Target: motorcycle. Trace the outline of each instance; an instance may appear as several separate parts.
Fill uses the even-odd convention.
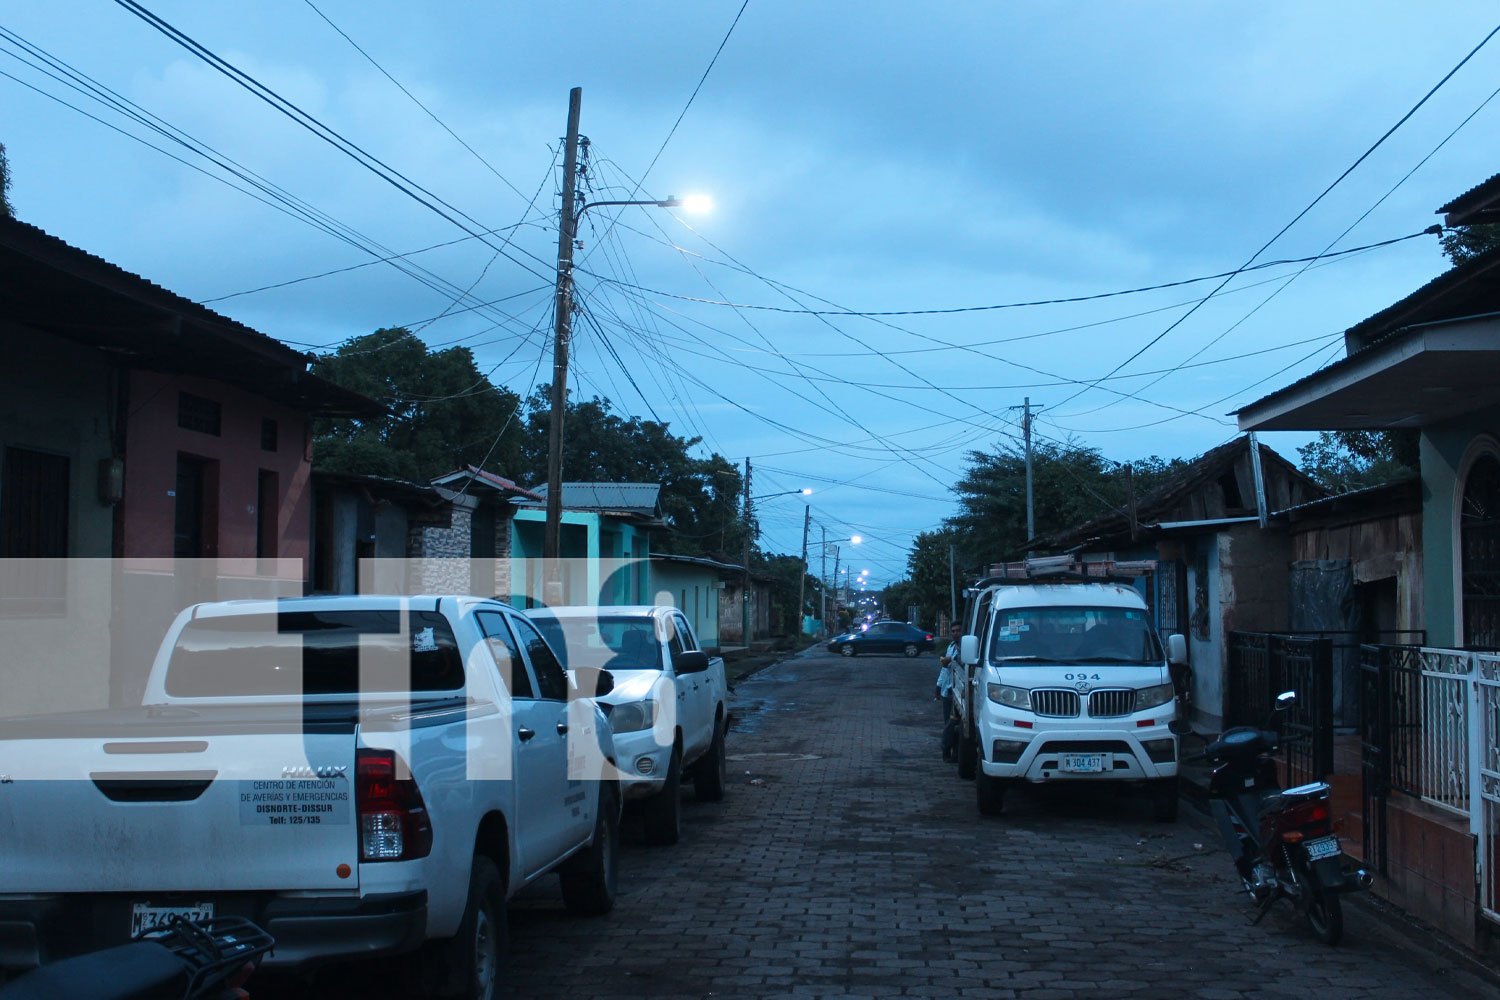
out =
[[[247,919],[225,916],[193,922],[176,916],[162,926],[140,933],[131,943],[49,963],[25,973],[0,988],[0,1000],[227,1000],[249,996],[241,988],[275,945],[269,934]]]
[[[1363,869],[1346,870],[1346,858],[1331,827],[1331,790],[1327,782],[1315,782],[1288,789],[1281,789],[1274,754],[1282,742],[1278,733],[1270,729],[1276,715],[1295,704],[1296,694],[1289,691],[1279,695],[1266,729],[1237,727],[1227,730],[1191,760],[1206,760],[1215,764],[1210,780],[1209,801],[1215,823],[1245,888],[1257,908],[1251,923],[1259,923],[1275,902],[1285,898],[1299,910],[1316,936],[1330,946],[1339,944],[1343,929],[1341,895],[1370,888],[1374,877]]]

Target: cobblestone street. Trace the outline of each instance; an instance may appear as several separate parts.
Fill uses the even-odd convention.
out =
[[[1069,801],[1023,793],[1009,797],[1005,817],[984,819],[976,813],[972,783],[958,780],[939,755],[932,658],[864,657],[847,660],[816,653],[791,659],[739,684],[740,716],[731,737],[733,788],[720,806],[687,801],[684,838],[676,848],[648,849],[628,840],[621,867],[621,902],[608,918],[569,920],[549,885],[511,912],[511,996],[644,997],[900,996],[1002,998],[1353,998],[1478,997],[1494,991],[1398,940],[1351,905],[1344,945],[1324,948],[1282,904],[1259,926],[1250,926],[1227,860],[1193,813],[1171,826],[1151,823],[1146,803],[1121,795]]]

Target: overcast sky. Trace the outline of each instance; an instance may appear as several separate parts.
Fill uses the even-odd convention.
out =
[[[949,514],[967,450],[1016,446],[1022,398],[1042,408],[1036,433],[1099,447],[1108,458],[1193,457],[1233,436],[1231,411],[1341,355],[1340,332],[1432,278],[1447,266],[1432,235],[1319,263],[1245,271],[1200,306],[1219,280],[1080,303],[889,317],[817,316],[689,301],[864,312],[952,309],[1091,295],[1214,275],[1244,266],[1496,27],[1496,7],[1483,2],[839,3],[757,0],[725,2],[483,3],[326,0],[150,0],[145,7],[417,184],[450,218],[419,204],[109,0],[7,4],[0,25],[359,235],[345,241],[220,182],[227,173],[179,145],[171,150],[210,177],[22,85],[16,78],[165,149],[168,141],[19,61],[15,41],[0,40],[0,124],[18,217],[269,334],[315,351],[382,326],[412,325],[429,344],[467,343],[494,380],[521,393],[546,378],[561,146],[570,87],[582,86],[590,200],[709,194],[712,213],[596,208],[584,215],[578,289],[593,322],[577,323],[574,390],[609,397],[622,413],[660,418],[738,464],[752,458],[755,495],[812,487],[813,539],[865,536],[851,564],[882,584],[901,575],[909,539]],[[1436,222],[1435,208],[1496,172],[1500,38],[1486,45],[1408,120],[1254,262],[1287,260],[1409,236]],[[803,504],[787,495],[757,504],[771,550],[798,551]],[[238,293],[459,239],[401,269],[381,263],[251,294]],[[1289,459],[1309,435],[1267,435]]]

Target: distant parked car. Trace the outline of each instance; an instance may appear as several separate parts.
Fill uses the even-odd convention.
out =
[[[827,643],[829,651],[848,656],[871,653],[901,653],[908,657],[915,657],[924,652],[932,651],[935,647],[933,634],[910,624],[892,621],[882,621],[871,624],[866,630],[837,635]]]

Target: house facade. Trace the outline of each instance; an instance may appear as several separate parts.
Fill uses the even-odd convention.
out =
[[[1138,562],[1155,566],[1136,580],[1162,637],[1178,632],[1187,638],[1191,665],[1192,725],[1204,732],[1221,731],[1226,714],[1227,672],[1226,636],[1235,630],[1282,629],[1288,619],[1287,568],[1293,552],[1286,528],[1271,513],[1323,496],[1325,492],[1274,450],[1241,436],[1198,457],[1134,503],[1133,510],[1113,511],[1069,530],[1034,541],[1038,551],[1066,552],[1086,561]]]
[[[660,485],[652,483],[565,483],[561,485],[560,565],[565,605],[636,605],[653,603],[655,595],[652,582],[651,540],[654,533],[667,530],[659,505]],[[544,604],[545,576],[542,553],[546,514],[547,487],[543,484],[528,496],[516,499],[510,565],[510,602],[523,609]]]
[[[310,423],[315,414],[374,414],[380,405],[309,373],[309,356],[15,219],[0,219],[0,354],[7,358],[0,377],[0,617],[12,663],[49,663],[76,674],[67,683],[40,685],[11,671],[0,677],[0,698],[11,711],[129,703],[137,697],[156,644],[176,610],[195,600],[301,593],[311,530]]]
[[[1376,889],[1464,942],[1500,953],[1500,657],[1490,651],[1500,647],[1500,379],[1500,252],[1494,249],[1460,264],[1345,332],[1346,357],[1239,410],[1241,429],[1414,431],[1419,435],[1420,599],[1397,600],[1396,613],[1425,632],[1425,641],[1362,646],[1364,783],[1360,817],[1362,849],[1386,877]],[[1500,222],[1499,174],[1439,209],[1449,227]]]

